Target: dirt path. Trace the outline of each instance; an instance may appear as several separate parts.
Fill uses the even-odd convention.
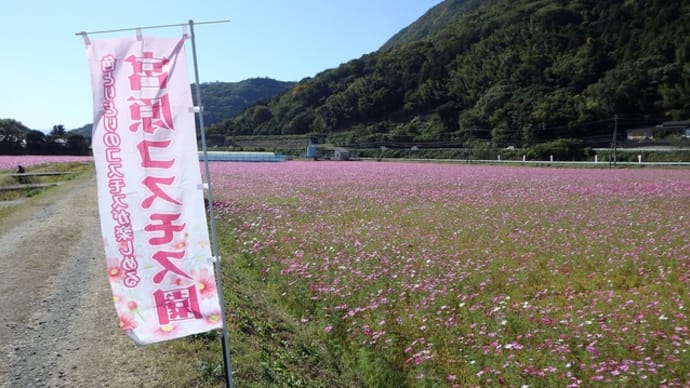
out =
[[[98,219],[95,175],[91,172],[20,205],[20,211],[0,222],[0,387],[118,387],[155,386],[154,354],[156,346],[140,347],[120,333],[107,279]]]

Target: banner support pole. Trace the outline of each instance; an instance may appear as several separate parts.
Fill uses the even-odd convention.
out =
[[[215,215],[213,203],[213,196],[207,148],[203,115],[203,107],[201,101],[201,97],[194,29],[194,21],[190,19],[189,23],[192,48],[195,82],[196,101],[199,108],[198,112],[200,136],[205,168],[206,182],[208,186],[208,198],[209,204],[208,209],[210,221],[212,246],[212,253],[215,259],[214,266],[217,286],[220,291],[218,295],[223,322],[222,331],[222,345],[226,385],[229,388],[234,388],[231,365],[229,340],[228,339],[228,331],[226,323],[224,298],[222,284],[222,277],[215,219]]]
[[[138,30],[151,29],[156,29],[174,27],[185,27],[189,25],[188,23],[181,23],[176,24],[161,25],[151,26],[137,27],[127,28],[113,29],[109,30],[93,31],[86,32],[84,31],[75,33],[78,37],[79,35],[84,36],[96,34],[101,34],[119,32],[134,31]],[[199,22],[195,22],[196,25],[226,23],[230,21],[226,19],[224,20],[207,21]]]

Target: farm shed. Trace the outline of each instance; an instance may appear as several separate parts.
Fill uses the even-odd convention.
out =
[[[690,120],[685,120],[683,121],[667,121],[655,126],[630,129],[626,133],[627,140],[637,141],[652,140],[656,138],[664,138],[670,135],[679,135],[686,138],[690,138]]]
[[[653,128],[638,128],[634,129],[626,130],[627,134],[627,140],[638,141],[648,140],[653,138]]]
[[[686,138],[690,138],[690,120],[686,120],[682,121],[667,121],[656,127],[670,134],[677,134],[682,136]]]
[[[334,154],[333,158],[334,160],[343,161],[349,160],[350,156],[350,152],[347,149],[339,147],[335,147],[334,150]]]

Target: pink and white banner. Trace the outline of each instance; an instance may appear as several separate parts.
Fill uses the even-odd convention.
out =
[[[87,41],[87,50],[93,89],[94,114],[93,133],[93,151],[97,174],[100,218],[108,273],[121,328],[139,344],[148,344],[220,328],[223,324],[219,304],[206,220],[197,149],[195,124],[185,51],[184,38],[132,37]]]

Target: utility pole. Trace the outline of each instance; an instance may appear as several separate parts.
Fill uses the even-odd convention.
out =
[[[617,162],[616,158],[617,136],[618,115],[616,113],[614,116],[614,126],[612,139],[611,148],[610,150],[612,153],[609,158],[609,167],[610,169],[613,162],[613,166],[616,166],[616,162]]]

